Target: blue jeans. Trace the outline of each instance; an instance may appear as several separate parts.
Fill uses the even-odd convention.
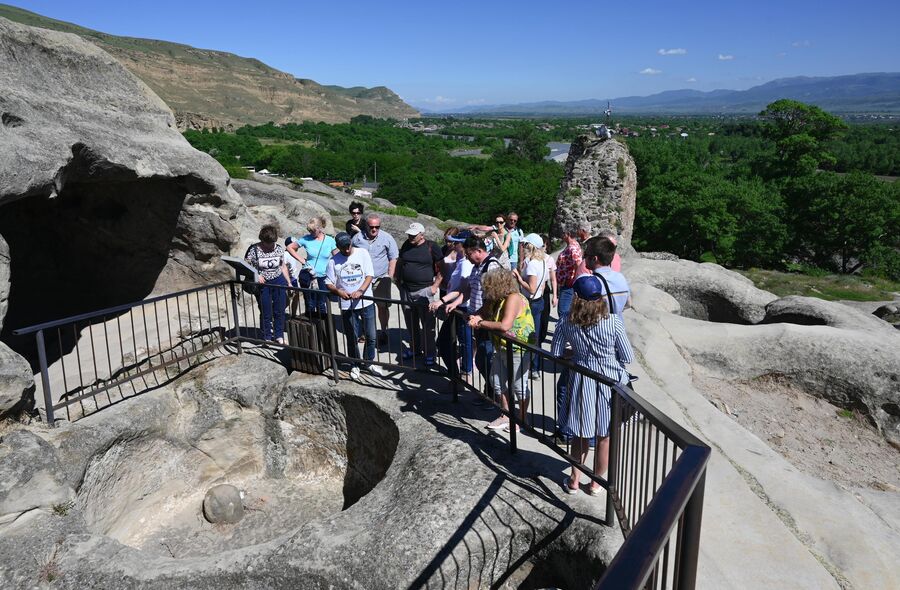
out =
[[[283,275],[279,275],[260,286],[258,300],[261,316],[260,322],[264,340],[272,340],[283,338],[284,332],[286,300],[286,290],[279,288],[271,288],[267,285],[273,285],[288,286]]]
[[[364,358],[369,361],[374,360],[376,352],[376,340],[375,305],[371,304],[363,308],[357,309],[342,310],[341,315],[343,323],[349,357],[359,359],[358,339],[361,334],[365,336]]]
[[[472,373],[473,353],[472,330],[463,317],[452,313],[443,323],[437,337],[437,350],[447,370],[457,361],[453,354],[453,344],[451,338],[451,332],[452,322],[456,321],[456,332],[459,345],[457,350],[461,351],[462,359],[460,365],[460,371],[464,373]],[[468,308],[458,307],[459,312],[467,313]]]
[[[573,287],[560,287],[559,292],[558,311],[559,319],[567,317],[571,307],[574,296],[574,291]]]
[[[540,348],[543,341],[540,335],[540,327],[543,315],[545,311],[545,305],[543,297],[542,298],[529,300],[529,303],[535,326],[536,338],[535,347]],[[532,373],[538,373],[541,367],[542,359],[541,355],[534,353],[531,356],[530,366]]]
[[[320,290],[322,292],[308,291],[303,292],[306,315],[311,317],[316,315],[324,317],[327,312],[328,292],[324,277],[316,277],[309,288]]]
[[[489,379],[491,368],[491,361],[493,353],[493,345],[488,333],[485,329],[476,332],[475,343],[475,365],[486,381]]]

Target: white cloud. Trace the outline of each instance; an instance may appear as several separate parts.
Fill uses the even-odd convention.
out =
[[[467,106],[468,105],[474,105],[485,104],[486,102],[487,101],[483,98],[480,98],[476,99],[471,99],[466,101]]]
[[[722,53],[718,54],[718,60],[721,61],[730,61],[734,59],[734,56],[729,54],[720,54]]]
[[[686,82],[690,83],[694,83],[698,81],[697,80],[695,77],[691,77],[687,79],[686,78]]]
[[[776,58],[781,59],[785,58],[787,55],[787,53],[785,52],[779,52],[775,54],[775,56]]]
[[[656,52],[660,55],[666,56],[667,55],[683,55],[687,54],[687,50],[683,48],[679,48],[665,49],[661,48]]]
[[[433,98],[424,98],[421,102],[429,104],[443,104],[454,103],[458,101],[454,98],[450,98],[439,95]]]
[[[805,47],[809,47],[811,44],[809,40],[798,40],[800,41],[795,41],[791,43],[791,46],[797,48]]]
[[[643,70],[642,69],[639,73],[643,75],[657,75],[662,73],[662,71],[660,70],[648,67]]]

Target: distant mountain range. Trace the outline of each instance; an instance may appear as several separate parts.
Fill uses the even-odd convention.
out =
[[[830,112],[855,113],[900,113],[900,73],[863,73],[831,77],[796,77],[779,79],[745,90],[715,90],[707,92],[688,89],[668,91],[643,97],[634,96],[606,99],[591,99],[565,102],[549,101],[516,104],[471,106],[453,110],[442,110],[441,113],[508,115],[550,115],[571,116],[601,114],[610,102],[614,111],[619,113],[700,114],[727,113],[731,114],[756,113],[775,100],[787,98],[814,104]]]
[[[163,41],[115,36],[49,18],[12,6],[0,4],[0,16],[18,23],[76,34],[111,54],[162,98],[175,113],[180,127],[187,128],[238,126],[245,124],[282,123],[309,121],[344,122],[359,114],[398,119],[418,116],[418,111],[407,104],[388,88],[381,86],[375,88],[326,86],[309,79],[300,79],[275,69],[258,60],[220,51],[200,49],[185,45]]]

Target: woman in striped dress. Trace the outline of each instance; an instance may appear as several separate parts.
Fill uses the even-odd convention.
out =
[[[621,384],[628,383],[629,375],[624,366],[633,361],[633,352],[620,317],[609,312],[601,281],[595,275],[583,275],[574,282],[574,297],[570,313],[557,324],[551,348],[552,353],[559,358],[568,343],[573,349],[572,363],[605,376]],[[572,454],[579,463],[584,464],[588,453],[589,439],[596,438],[594,462],[594,474],[604,476],[608,467],[609,444],[610,405],[611,393],[610,387],[575,371],[568,371],[567,389],[570,393],[566,410],[560,419],[573,435]],[[567,493],[577,493],[580,486],[581,472],[573,466],[571,476],[563,483]],[[590,488],[591,495],[599,494],[600,486],[592,482]]]

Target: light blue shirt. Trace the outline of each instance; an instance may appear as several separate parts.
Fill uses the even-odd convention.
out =
[[[516,228],[509,230],[511,237],[507,251],[510,259],[513,263],[518,263],[518,249],[520,241],[523,239],[524,235],[521,229]]]
[[[364,232],[360,232],[354,235],[352,239],[352,246],[366,250],[370,255],[375,278],[379,278],[387,276],[389,268],[389,262],[398,258],[399,254],[398,248],[395,240],[392,236],[383,230],[379,230],[374,239],[369,239]]]
[[[327,269],[328,263],[332,256],[332,252],[336,249],[336,243],[333,237],[326,235],[322,241],[316,240],[310,233],[296,240],[300,246],[304,247],[307,253],[307,267],[313,268],[317,277],[325,277]]]
[[[610,311],[620,316],[624,310],[630,294],[630,289],[627,280],[623,274],[613,270],[608,266],[600,267],[594,270],[594,274],[600,275],[606,280],[612,295],[615,305],[615,309]]]

